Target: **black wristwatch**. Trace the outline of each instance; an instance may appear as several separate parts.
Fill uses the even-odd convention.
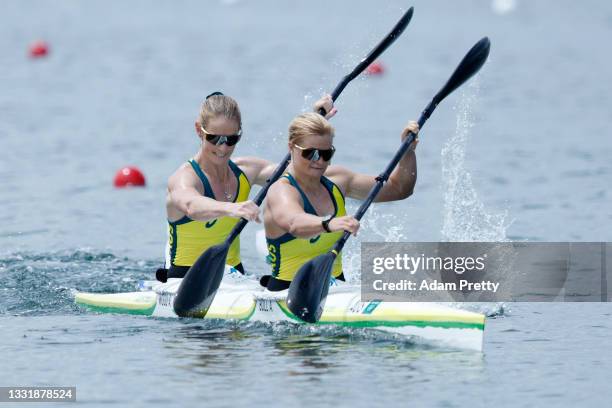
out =
[[[329,225],[330,221],[335,217],[332,215],[325,219],[321,222],[323,228],[326,232],[330,233],[333,232],[329,229]]]

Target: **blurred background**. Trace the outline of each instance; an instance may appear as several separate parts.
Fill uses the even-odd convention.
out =
[[[340,113],[334,119],[338,152],[333,162],[367,173],[380,173],[398,145],[400,131],[408,120],[415,119],[467,51],[479,39],[487,34],[493,43],[490,59],[477,78],[444,101],[424,128],[418,150],[419,178],[414,196],[403,202],[376,206],[361,232],[363,240],[570,240],[587,241],[610,240],[610,195],[612,145],[606,128],[611,116],[609,91],[612,75],[603,41],[612,32],[612,6],[606,1],[589,2],[589,7],[578,7],[574,2],[477,1],[430,3],[424,1],[346,2],[313,1],[306,4],[246,0],[199,2],[4,1],[0,27],[0,200],[2,205],[0,243],[3,252],[54,250],[87,247],[148,259],[161,258],[166,235],[164,204],[167,177],[199,148],[193,125],[204,96],[218,89],[236,98],[242,109],[245,135],[234,155],[255,155],[278,162],[286,151],[286,127],[295,114],[308,109],[323,92],[330,92],[340,80],[390,28],[408,7],[415,6],[414,18],[402,37],[380,58],[385,72],[353,81],[336,103]],[[115,172],[124,165],[137,165],[147,177],[147,188],[118,190],[111,185]],[[49,46],[47,57],[30,59],[27,48],[36,40],[44,40]],[[258,227],[248,226],[243,239],[247,248]]]
[[[185,406],[250,404],[367,406],[416,400],[414,406],[559,406],[598,405],[609,392],[610,355],[598,352],[610,337],[610,312],[607,304],[482,304],[478,310],[488,315],[485,357],[382,337],[367,331],[259,326],[204,321],[151,319],[87,313],[73,305],[73,289],[97,292],[129,292],[162,264],[166,239],[165,196],[167,177],[199,149],[193,125],[204,97],[217,89],[239,100],[245,133],[234,155],[254,155],[278,162],[286,152],[286,129],[291,119],[333,88],[413,5],[414,18],[400,39],[380,59],[380,72],[354,80],[337,101],[335,162],[372,175],[381,172],[396,150],[403,125],[417,117],[473,44],[486,35],[492,40],[490,59],[478,75],[443,102],[423,129],[417,153],[419,177],[414,195],[406,201],[372,206],[358,235],[344,249],[345,271],[353,282],[359,278],[360,241],[612,241],[610,107],[612,76],[607,42],[612,33],[612,3],[608,1],[446,0],[333,1],[285,2],[268,0],[152,1],[4,0],[0,17],[0,322],[2,328],[0,385],[78,385],[79,400],[94,406],[152,406],[180,402]],[[243,260],[249,271],[259,275],[269,270],[254,241],[262,226],[249,225],[242,234]],[[114,174],[128,164],[140,168],[147,179],[145,188],[115,189]]]

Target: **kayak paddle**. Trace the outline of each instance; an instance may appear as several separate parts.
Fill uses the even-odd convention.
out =
[[[219,287],[224,274],[226,259],[230,246],[234,240],[241,232],[248,222],[246,219],[240,219],[224,242],[218,245],[209,248],[201,254],[194,264],[189,268],[178,289],[173,306],[175,313],[182,317],[201,317],[205,316]],[[400,36],[411,20],[413,13],[412,6],[402,17],[387,36],[346,76],[340,82],[331,94],[332,100],[335,101],[348,84],[360,74]],[[290,153],[288,153],[270,178],[252,201],[258,206],[262,203],[269,188],[284,172],[290,161]],[[318,113],[325,115],[325,111],[321,109]]]
[[[336,243],[330,252],[316,257],[304,264],[298,271],[290,285],[287,300],[287,305],[293,314],[305,322],[315,323],[320,319],[328,292],[332,268],[335,259],[340,253],[351,234],[345,231],[343,235]],[[422,128],[440,102],[480,70],[489,55],[490,47],[490,40],[486,36],[473,46],[460,63],[448,81],[434,97],[422,113],[418,121],[419,128]],[[361,219],[387,180],[392,172],[415,138],[415,134],[411,133],[403,142],[383,173],[376,178],[376,183],[369,192],[368,196],[354,215],[357,220]]]

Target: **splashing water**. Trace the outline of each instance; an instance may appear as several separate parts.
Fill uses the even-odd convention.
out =
[[[397,217],[394,213],[390,213],[379,205],[375,204],[369,208],[367,214],[361,221],[360,232],[357,239],[350,239],[347,243],[342,252],[343,270],[348,283],[357,284],[361,283],[361,242],[410,242],[413,237],[407,232],[406,226],[402,223],[398,223]],[[360,201],[348,200],[347,205],[347,214],[354,214]]]
[[[303,103],[301,109],[301,113],[304,113],[312,111],[312,107],[315,101],[316,101],[314,93],[308,93],[304,95],[303,99]],[[319,92],[323,92],[320,89]]]
[[[442,230],[442,240],[464,242],[477,241],[494,242],[507,241],[506,232],[509,223],[506,223],[507,211],[496,214],[486,210],[473,185],[471,176],[466,167],[465,161],[466,149],[469,138],[470,130],[474,126],[473,108],[477,100],[479,85],[477,79],[472,80],[467,90],[463,92],[459,104],[454,108],[457,112],[457,121],[456,132],[446,143],[441,151],[443,165],[442,172],[445,185],[444,208],[444,220]]]
[[[0,254],[0,276],[2,280],[0,303],[0,316],[4,314],[22,315],[44,315],[79,312],[78,308],[74,306],[72,289],[96,292],[118,292],[133,291],[138,280],[151,279],[152,273],[159,265],[158,260],[144,261],[118,257],[110,253],[100,252],[87,248],[67,250],[57,252]]]
[[[406,226],[401,223],[398,223],[397,215],[389,212],[377,205],[372,205],[368,211],[368,215],[361,220],[361,229],[368,232],[368,239],[377,242],[397,242],[410,241],[411,237],[407,232]]]

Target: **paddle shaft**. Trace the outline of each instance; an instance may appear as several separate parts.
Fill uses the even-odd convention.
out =
[[[263,201],[272,183],[282,176],[289,164],[291,159],[291,154],[287,153],[283,160],[279,164],[272,175],[253,200],[253,201],[258,207]],[[360,68],[366,60],[363,60],[350,75],[345,76],[341,82],[336,86],[331,95],[333,101],[335,101],[339,96],[351,80],[356,77],[355,70],[360,69],[360,73],[367,65],[363,68]],[[248,222],[248,220],[241,218],[232,230],[230,234],[225,241],[226,245],[230,245],[233,241],[242,231]],[[326,116],[326,111],[322,108],[318,111],[322,116]],[[386,44],[385,48],[389,46]]]
[[[382,54],[403,32],[412,18],[413,12],[413,8],[411,7],[396,24],[387,36],[361,61],[352,72],[345,76],[333,91],[331,95],[334,101],[342,92],[348,84],[360,74]],[[319,109],[319,113],[324,117],[326,113],[324,109]]]
[[[286,303],[293,314],[302,320],[313,323],[319,321],[323,311],[323,306],[329,290],[329,280],[335,259],[341,251],[351,234],[345,231],[343,235],[335,244],[331,251],[310,260],[300,267],[290,285]],[[433,98],[422,113],[418,121],[419,127],[422,128],[440,102],[480,70],[488,57],[490,49],[490,40],[485,37],[474,45],[462,60],[447,82]],[[370,192],[356,213],[355,218],[360,220],[374,200],[393,171],[416,137],[413,133],[409,133],[383,173],[378,176]]]
[[[366,212],[389,178],[392,172],[412,144],[416,137],[415,133],[410,132],[407,138],[402,143],[400,147],[384,171],[376,179],[376,183],[371,189],[368,195],[356,212],[354,216],[357,220],[360,220]],[[432,100],[422,113],[418,121],[419,129],[425,124],[435,109],[437,104]],[[350,232],[345,231],[343,235],[336,243],[333,248],[333,253],[338,254],[343,248],[346,242],[351,236]]]
[[[290,153],[287,153],[283,160],[277,167],[272,175],[253,200],[254,203],[258,206],[262,203],[266,195],[268,190],[274,181],[276,181],[284,172],[290,163],[291,157]],[[243,218],[242,217],[232,230],[230,234],[226,239],[225,244],[229,246],[234,240],[242,231],[249,221]]]
[[[332,102],[336,100],[350,82],[358,76],[401,35],[411,20],[413,13],[413,7],[410,7],[383,40],[347,75],[341,80],[331,94]],[[290,153],[287,153],[283,160],[277,167],[272,175],[256,196],[253,201],[258,207],[262,203],[271,184],[280,178],[288,166],[291,158]],[[240,234],[249,221],[242,217],[225,240],[225,245],[229,246]],[[322,107],[318,112],[324,117],[327,113]]]
[[[440,102],[477,72],[480,70],[488,57],[490,49],[490,42],[488,38],[484,37],[474,45],[462,60],[442,89],[435,95],[431,101],[423,111],[418,121],[419,128],[422,128]],[[397,165],[415,138],[414,134],[410,133],[404,141],[387,167],[376,179],[376,183],[372,188],[366,199],[359,208],[354,217],[358,220],[360,220],[374,200],[393,170]],[[343,235],[336,243],[333,248],[332,253],[336,256],[342,249],[351,234],[345,231]]]
[[[241,232],[249,221],[241,218],[236,224],[224,242],[218,245],[210,247],[200,255],[194,264],[189,268],[178,289],[173,305],[174,312],[180,316],[205,316],[223,279],[225,265],[231,244]],[[402,17],[392,30],[353,70],[349,75],[345,76],[332,93],[332,99],[334,102],[350,81],[355,78],[395,41],[404,30],[411,20],[414,9],[410,8]],[[255,204],[259,206],[263,201],[271,184],[275,182],[284,172],[288,165],[291,157],[288,153],[272,174],[254,200]]]

